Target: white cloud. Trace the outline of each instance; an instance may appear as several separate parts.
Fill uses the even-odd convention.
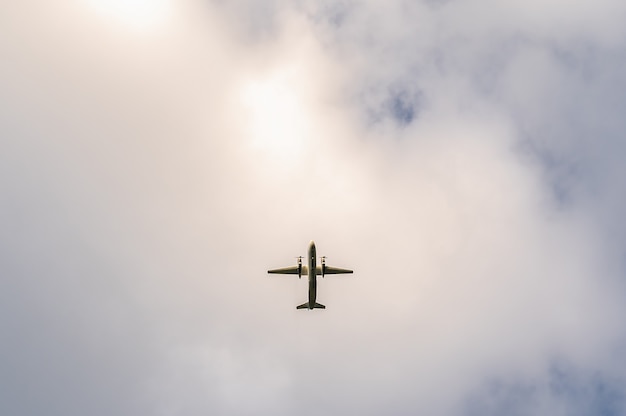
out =
[[[42,8],[39,16],[15,5],[2,14],[0,49],[7,62],[0,70],[1,142],[0,164],[1,330],[8,340],[1,351],[0,406],[6,414],[137,413],[291,414],[297,413],[560,414],[577,408],[614,414],[623,410],[623,366],[623,251],[620,139],[624,126],[621,63],[622,6],[607,1],[592,8],[563,6],[562,2],[510,4],[450,1],[441,3],[285,2],[187,4],[172,6],[173,18],[148,33],[111,26],[83,6],[56,12]],[[355,269],[355,276],[321,280],[318,295],[329,308],[320,314],[294,310],[307,294],[304,281],[266,275],[265,269],[289,264],[313,237],[330,263]]]

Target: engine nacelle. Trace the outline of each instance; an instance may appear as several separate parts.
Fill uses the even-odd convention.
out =
[[[298,276],[300,280],[302,273],[302,257],[298,257]]]
[[[327,257],[323,256],[321,258],[321,276],[324,277],[326,269],[325,258]]]

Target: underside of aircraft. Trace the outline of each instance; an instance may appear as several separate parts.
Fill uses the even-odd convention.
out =
[[[302,264],[303,256],[297,257],[297,264],[294,266],[268,270],[269,274],[288,274],[297,275],[300,279],[303,275],[308,276],[309,286],[308,302],[299,305],[296,309],[325,309],[325,306],[316,302],[317,284],[317,276],[323,276],[337,274],[352,274],[352,270],[334,267],[326,265],[326,256],[320,257],[321,263],[318,267],[317,262],[316,247],[314,241],[310,241],[308,249],[307,264]]]

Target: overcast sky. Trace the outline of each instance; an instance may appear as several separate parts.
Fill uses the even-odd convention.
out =
[[[509,0],[335,1],[66,0],[59,3],[33,0],[0,4],[0,414],[7,415],[533,415],[622,415],[626,413],[626,38],[626,3],[620,1]],[[328,277],[318,282],[318,300],[327,310],[295,310],[308,297],[306,280],[266,273],[267,269],[293,265],[313,238],[330,265],[354,269],[354,275]]]

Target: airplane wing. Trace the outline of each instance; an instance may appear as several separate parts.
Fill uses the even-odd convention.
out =
[[[344,274],[353,273],[353,271],[348,269],[344,269],[330,266],[326,266],[325,269],[325,275],[332,274]],[[316,268],[316,272],[317,276],[322,274],[322,270],[321,266],[317,266]]]
[[[273,274],[293,274],[298,275],[298,266],[289,266],[291,267],[280,268],[276,269],[268,270],[268,273]],[[306,265],[302,265],[301,272],[302,275],[304,276],[308,275],[308,268]]]

